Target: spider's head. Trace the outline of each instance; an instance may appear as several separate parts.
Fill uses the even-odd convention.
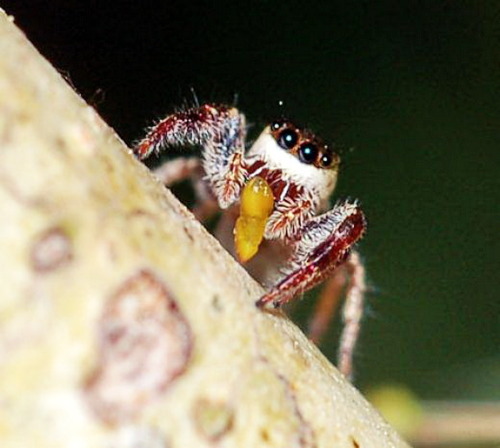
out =
[[[285,176],[307,188],[314,189],[320,195],[320,199],[327,199],[335,187],[340,160],[339,156],[317,136],[309,130],[299,127],[290,120],[282,118],[274,121],[266,127],[249,151],[249,155],[255,155],[265,160],[269,168],[282,170]]]

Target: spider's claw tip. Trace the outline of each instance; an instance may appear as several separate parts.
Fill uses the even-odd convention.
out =
[[[267,296],[269,295],[265,295],[255,302],[256,307],[262,309],[276,309],[280,307],[280,303],[277,301],[272,300]]]

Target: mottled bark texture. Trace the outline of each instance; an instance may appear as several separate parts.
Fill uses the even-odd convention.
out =
[[[263,291],[175,198],[134,157],[117,136],[37,52],[4,13],[0,13],[0,444],[2,448],[19,447],[239,447],[300,447],[373,448],[407,446],[354,389],[285,316],[263,312],[253,305]]]

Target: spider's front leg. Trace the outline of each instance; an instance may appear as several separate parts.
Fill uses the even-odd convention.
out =
[[[295,249],[287,274],[262,297],[257,302],[258,307],[278,307],[293,299],[296,295],[306,291],[330,277],[340,265],[344,263],[351,278],[346,295],[346,303],[344,309],[344,317],[345,325],[341,340],[341,345],[339,353],[340,369],[348,378],[351,374],[352,355],[359,331],[359,325],[362,309],[362,300],[364,289],[364,272],[357,253],[351,253],[352,247],[362,237],[366,227],[365,217],[361,210],[356,203],[346,203],[335,206],[332,210],[309,220],[300,231],[300,237],[295,244]]]
[[[135,152],[140,159],[145,159],[153,152],[158,152],[164,147],[202,145],[203,169],[221,208],[226,208],[238,199],[243,185],[246,179],[246,169],[243,164],[245,130],[245,118],[236,108],[227,106],[207,104],[181,111],[168,116],[149,129],[148,134],[136,145]]]
[[[261,307],[268,306],[277,308],[294,298],[297,294],[307,291],[330,276],[335,269],[347,259],[354,244],[362,237],[366,227],[365,218],[360,208],[354,203],[347,202],[336,206],[328,212],[310,219],[303,227],[300,232],[300,236],[295,243],[295,250],[291,260],[287,275],[267,292],[256,304]]]

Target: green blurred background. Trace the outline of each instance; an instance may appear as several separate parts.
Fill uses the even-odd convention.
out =
[[[369,296],[365,323],[356,358],[358,384],[364,387],[390,381],[405,384],[424,398],[500,399],[500,356],[499,245],[497,235],[499,221],[500,83],[500,3],[496,1],[341,1],[322,2],[284,1],[149,2],[103,1],[2,1],[2,5],[39,49],[123,137],[129,143],[141,136],[146,125],[191,97],[191,86],[202,101],[233,102],[235,94],[252,127],[250,134],[254,137],[265,122],[283,112],[316,130],[327,139],[336,141],[344,162],[335,197],[359,198],[369,220],[369,232],[360,246],[373,292]],[[334,329],[321,348],[330,357],[335,357]],[[306,315],[312,300],[301,301],[295,312]]]

